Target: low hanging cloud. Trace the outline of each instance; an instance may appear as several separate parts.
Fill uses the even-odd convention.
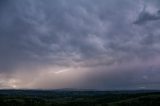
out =
[[[160,20],[160,10],[155,13],[156,14],[152,14],[148,12],[146,12],[145,10],[141,12],[138,18],[134,23],[137,24],[143,24],[150,21],[156,21]]]
[[[160,8],[158,7],[159,1],[157,0],[149,0],[143,3],[139,0],[121,0],[123,1],[115,0],[77,0],[79,1],[71,0],[26,0],[28,1],[20,0],[1,0],[0,3],[0,74],[0,88],[43,88],[47,89],[62,88],[80,88],[113,89],[126,89],[151,88],[160,89],[159,85],[157,85],[159,78],[159,66],[160,40],[159,21],[160,17],[159,12]],[[142,12],[143,5],[146,5],[145,9]]]

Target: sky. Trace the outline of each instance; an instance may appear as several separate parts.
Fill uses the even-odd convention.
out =
[[[109,90],[143,89],[160,89],[160,8],[160,0],[0,0],[0,89],[58,89],[65,88],[86,89]]]

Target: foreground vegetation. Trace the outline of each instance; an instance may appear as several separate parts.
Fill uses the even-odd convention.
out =
[[[0,93],[0,106],[160,106],[160,94],[158,91],[154,92],[148,91],[108,91],[103,92],[101,91],[46,91],[28,90],[1,90]]]

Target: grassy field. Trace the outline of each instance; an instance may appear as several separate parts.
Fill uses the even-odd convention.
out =
[[[0,106],[160,106],[160,92],[158,91],[55,91],[33,90],[0,90]]]

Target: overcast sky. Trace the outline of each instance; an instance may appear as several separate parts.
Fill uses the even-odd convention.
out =
[[[10,88],[41,89],[48,89],[69,88],[88,89],[111,90],[120,89],[160,89],[160,11],[160,0],[0,0],[0,89]]]

